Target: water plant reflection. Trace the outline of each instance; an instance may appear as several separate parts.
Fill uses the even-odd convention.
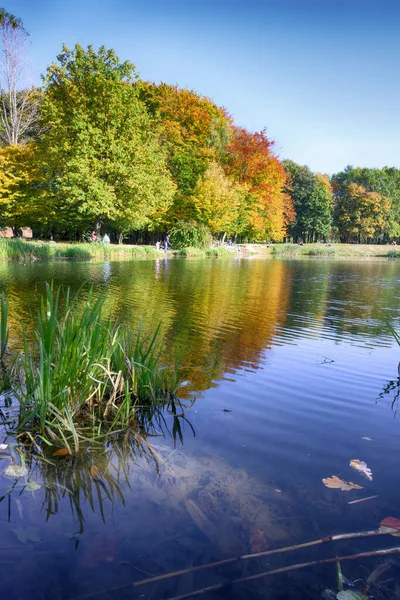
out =
[[[152,442],[154,438],[173,438],[174,445],[178,442],[183,444],[183,431],[182,422],[186,423],[194,435],[194,429],[185,415],[185,410],[189,407],[178,401],[171,401],[168,406],[140,412],[127,428],[115,432],[111,435],[96,438],[81,445],[78,451],[70,452],[66,449],[57,450],[57,446],[45,445],[38,446],[35,441],[24,436],[20,436],[10,443],[8,455],[3,452],[2,459],[8,458],[12,465],[27,465],[23,475],[16,474],[14,481],[0,496],[0,503],[7,501],[7,518],[9,522],[12,518],[12,510],[18,508],[18,497],[25,492],[41,493],[42,507],[48,520],[59,513],[61,503],[67,502],[78,525],[78,534],[83,533],[88,510],[99,515],[105,524],[105,503],[125,505],[125,490],[130,489],[133,470],[161,474],[165,460]]]

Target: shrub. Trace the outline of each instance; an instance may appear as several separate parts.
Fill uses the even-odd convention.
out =
[[[189,222],[183,221],[178,221],[174,227],[170,231],[170,240],[172,247],[177,249],[190,247],[204,249],[210,247],[211,243],[211,234],[208,228],[204,225],[193,221]]]

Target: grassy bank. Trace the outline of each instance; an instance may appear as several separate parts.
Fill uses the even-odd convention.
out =
[[[203,250],[193,247],[188,247],[173,251],[173,255],[177,257],[190,258],[213,258],[233,256],[233,252],[224,247],[219,247],[211,248]]]
[[[371,257],[394,258],[400,258],[400,251],[391,245],[347,244],[332,244],[334,245],[314,243],[316,244],[306,244],[302,245],[294,244],[278,244],[272,245],[269,249],[270,255],[278,257],[299,257],[303,256],[326,257],[343,257],[366,258]]]
[[[160,363],[160,345],[158,327],[150,338],[144,336],[141,329],[133,333],[128,326],[103,316],[103,300],[89,297],[82,306],[78,299],[71,299],[69,289],[63,297],[60,292],[47,285],[46,293],[41,300],[41,307],[30,329],[22,328],[23,351],[4,363],[4,356],[8,338],[8,306],[4,296],[1,306],[0,344],[2,364],[3,389],[8,388],[12,398],[17,401],[16,430],[25,437],[47,443],[56,443],[68,449],[72,447],[77,450],[81,442],[97,435],[104,435],[128,426],[147,410],[164,405],[173,399],[179,380],[177,367],[167,368]]]
[[[7,260],[26,260],[49,259],[65,259],[86,260],[94,258],[104,259],[119,258],[152,258],[164,256],[164,252],[153,247],[147,246],[119,245],[105,245],[101,243],[60,243],[36,241],[30,241],[19,239],[0,239],[0,259]]]
[[[95,259],[108,260],[151,258],[160,258],[165,256],[164,251],[151,246],[119,245],[96,243],[59,243],[39,241],[31,241],[20,239],[0,239],[0,260],[39,260],[43,259],[52,260],[62,259],[85,260]],[[232,256],[232,252],[225,248],[220,247],[203,250],[196,248],[190,247],[171,251],[167,255],[186,258],[193,257],[201,258],[208,257]]]

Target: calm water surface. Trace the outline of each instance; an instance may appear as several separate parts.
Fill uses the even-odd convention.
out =
[[[9,297],[13,345],[17,345],[20,323],[29,320],[47,281],[55,280],[87,295],[89,286],[106,295],[107,311],[137,325],[139,317],[150,331],[161,319],[166,363],[179,352],[186,375],[180,395],[188,409],[182,417],[165,412],[138,446],[125,431],[101,449],[86,448],[75,457],[53,457],[52,464],[28,460],[28,477],[14,482],[0,475],[0,575],[2,598],[13,600],[172,598],[198,589],[283,566],[399,545],[396,537],[385,536],[336,543],[192,573],[135,588],[131,584],[148,577],[234,556],[300,543],[331,534],[375,529],[386,516],[400,517],[400,491],[399,478],[400,427],[392,401],[395,391],[383,393],[392,380],[395,387],[400,353],[383,323],[386,318],[399,327],[400,309],[400,261],[348,262],[313,260],[162,260],[138,262],[0,264],[0,287]],[[203,598],[317,599],[325,589],[337,590],[334,563],[238,584],[205,594]],[[370,588],[370,594],[382,599],[399,598],[399,568],[395,559]],[[362,591],[369,576],[383,559],[372,558],[342,563],[343,572]],[[334,475],[364,487],[350,492],[325,488],[321,479]],[[351,459],[364,460],[373,471],[372,482],[348,466]],[[9,451],[0,454],[1,472],[9,463]],[[16,444],[3,428],[0,442]],[[352,505],[347,502],[376,495],[374,499]]]

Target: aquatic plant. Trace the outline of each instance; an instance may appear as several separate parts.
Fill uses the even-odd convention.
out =
[[[52,285],[47,285],[36,319],[31,328],[22,330],[23,350],[13,362],[9,376],[13,395],[19,404],[17,429],[31,437],[39,436],[42,441],[59,440],[68,449],[71,443],[76,450],[81,440],[126,426],[137,411],[153,405],[161,405],[174,396],[179,383],[178,365],[169,368],[161,364],[161,344],[159,340],[159,325],[151,337],[145,336],[141,324],[136,332],[132,332],[128,325],[102,317],[104,298],[94,299],[91,290],[82,309],[76,299],[71,299],[69,288],[62,297],[60,288],[56,290]]]

